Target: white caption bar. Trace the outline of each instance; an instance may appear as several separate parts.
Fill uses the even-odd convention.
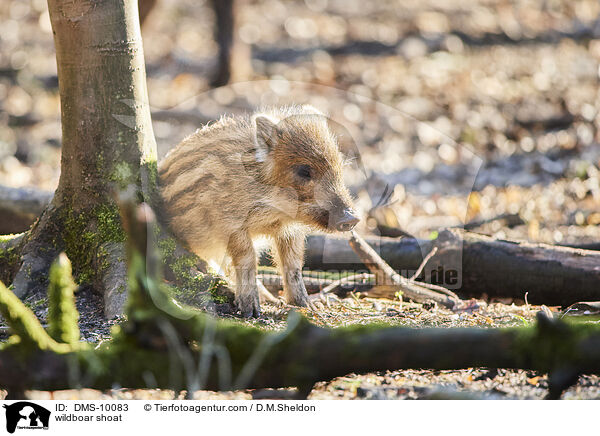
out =
[[[175,432],[189,434],[237,434],[279,435],[284,434],[356,434],[363,435],[382,434],[491,435],[523,434],[527,432],[534,434],[569,434],[575,421],[579,430],[585,430],[586,424],[577,417],[595,415],[598,403],[591,401],[284,401],[271,400],[233,401],[220,400],[168,401],[139,400],[117,401],[0,401],[0,434],[35,435],[35,430],[44,430],[42,434],[81,435],[112,432],[119,434],[169,435]],[[590,418],[587,427],[594,425]]]

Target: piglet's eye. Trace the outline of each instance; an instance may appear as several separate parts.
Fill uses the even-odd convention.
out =
[[[296,167],[295,171],[297,176],[301,179],[305,181],[307,181],[311,180],[312,176],[312,172],[310,166],[306,165],[301,165]]]

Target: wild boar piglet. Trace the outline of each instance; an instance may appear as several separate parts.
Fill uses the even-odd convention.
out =
[[[325,115],[310,105],[263,109],[247,117],[227,117],[200,129],[185,139],[166,156],[159,166],[160,188],[164,209],[162,213],[174,235],[190,250],[205,260],[221,261],[225,256],[229,256],[236,285],[236,303],[243,316],[260,316],[260,309],[257,282],[257,260],[253,241],[262,236],[271,240],[275,259],[283,279],[284,296],[289,304],[307,307],[308,297],[302,278],[305,236],[311,229],[329,232],[351,230],[358,222],[351,198],[342,178],[343,158]]]

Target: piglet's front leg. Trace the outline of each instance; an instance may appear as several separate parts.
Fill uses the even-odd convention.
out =
[[[232,261],[233,267],[235,271],[236,289],[235,302],[243,317],[260,317],[260,310],[259,295],[256,278],[257,274],[257,265],[256,254],[249,233],[240,231],[232,234],[229,241],[227,249]]]
[[[291,234],[286,233],[278,235],[275,239],[275,257],[283,279],[284,296],[288,304],[305,307],[309,305],[308,295],[302,277],[302,272],[304,253],[304,241],[305,237],[304,233],[299,232]]]

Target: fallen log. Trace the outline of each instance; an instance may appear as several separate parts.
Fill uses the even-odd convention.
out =
[[[512,298],[523,299],[527,291],[529,303],[562,306],[567,306],[576,302],[600,300],[600,252],[560,246],[515,241],[499,240],[486,236],[455,229],[441,231],[436,240],[376,238],[366,240],[391,267],[405,277],[411,277],[429,252],[436,246],[439,250],[429,261],[419,279],[426,282],[441,285],[455,292],[462,298],[481,298],[484,294],[491,298]],[[364,265],[345,239],[318,235],[307,238],[305,270],[364,270]]]
[[[204,315],[186,320],[172,320],[164,330],[183,335],[171,338],[159,329],[153,335],[145,328],[138,339],[122,335],[94,350],[88,348],[28,350],[15,346],[5,347],[0,354],[0,387],[15,392],[25,389],[54,390],[82,387],[97,389],[111,389],[115,386],[142,388],[231,390],[250,388],[272,388],[297,386],[303,393],[308,393],[316,382],[348,374],[401,369],[424,368],[442,370],[463,369],[471,367],[514,368],[537,370],[551,375],[564,369],[574,374],[600,374],[600,334],[599,330],[540,321],[537,326],[517,329],[417,329],[363,325],[334,329],[327,329],[316,326],[294,314],[288,320],[288,328],[282,332],[273,332],[222,322],[209,321]],[[196,338],[200,346],[188,346],[186,341]],[[200,342],[209,332],[210,344]],[[230,359],[231,366],[223,365],[222,359]],[[160,316],[153,321],[161,322]]]
[[[19,233],[28,230],[31,225],[49,203],[53,196],[52,192],[29,188],[16,188],[0,185],[0,234],[4,234]]]

